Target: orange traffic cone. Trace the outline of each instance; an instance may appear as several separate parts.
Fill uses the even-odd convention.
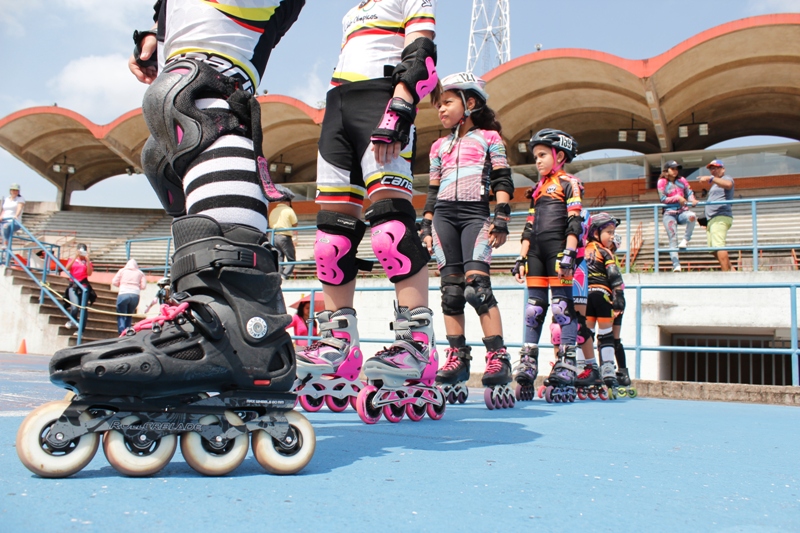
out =
[[[21,342],[20,346],[19,346],[17,354],[21,354],[23,355],[27,354],[27,350],[26,341],[24,338]]]

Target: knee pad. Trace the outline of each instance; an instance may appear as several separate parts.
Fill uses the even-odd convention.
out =
[[[559,325],[564,326],[569,324],[577,319],[577,314],[574,308],[574,304],[571,299],[558,296],[554,296],[552,308],[554,318]]]
[[[586,322],[586,318],[581,314],[576,312],[577,316],[578,324],[579,324],[577,334],[577,344],[580,345],[584,344],[587,340],[594,341],[594,332],[587,327]]]
[[[533,328],[541,328],[544,322],[548,307],[548,301],[534,297],[532,298],[528,298],[525,315],[526,326]]]
[[[456,316],[463,315],[466,303],[464,294],[465,286],[465,281],[463,275],[446,275],[441,278],[442,310],[443,314],[447,316]]]
[[[471,306],[475,308],[479,316],[486,314],[492,308],[497,306],[498,304],[491,288],[491,280],[489,276],[482,274],[474,274],[466,277],[466,284],[464,292],[465,299]]]
[[[186,202],[181,178],[174,171],[165,152],[161,148],[155,137],[150,136],[144,145],[141,156],[143,171],[166,212],[173,217],[180,217],[186,214],[185,206]]]
[[[365,218],[369,221],[371,228],[372,248],[391,282],[395,283],[411,277],[416,274],[426,265],[430,258],[428,251],[424,248],[417,232],[415,223],[416,213],[410,201],[403,199],[387,199],[375,202],[365,213]]]
[[[555,322],[551,322],[550,326],[550,330],[551,342],[553,345],[557,346],[561,344],[561,328],[559,324]]]
[[[366,231],[366,224],[355,217],[330,211],[319,211],[317,215],[317,231],[314,250],[318,278],[322,284],[338,286],[346,284],[355,278],[358,270],[371,270],[371,263],[367,261],[356,258],[357,249]]]

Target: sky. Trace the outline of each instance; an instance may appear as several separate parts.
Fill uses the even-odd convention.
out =
[[[127,69],[127,59],[132,51],[132,30],[151,27],[153,0],[0,0],[0,49],[6,51],[7,62],[13,60],[0,87],[0,118],[26,107],[54,104],[77,112],[98,124],[105,124],[140,105],[145,86],[136,81]],[[733,20],[770,13],[800,12],[800,0],[561,0],[557,3],[537,0],[510,0],[512,59],[535,51],[538,43],[543,49],[582,48],[601,51],[632,60],[657,56],[702,31]],[[329,77],[335,65],[341,40],[341,17],[360,0],[308,0],[299,19],[273,52],[259,91],[291,96],[317,107],[324,99]],[[472,1],[468,0],[437,0],[437,20],[438,72],[442,75],[465,70],[469,39]],[[111,177],[86,191],[72,193],[72,204],[129,207],[159,207],[159,203],[143,175]],[[0,149],[0,194],[5,194],[10,183],[19,182],[26,200],[55,201],[56,188],[4,150]]]

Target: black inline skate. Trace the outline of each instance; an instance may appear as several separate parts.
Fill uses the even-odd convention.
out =
[[[626,396],[634,399],[638,394],[631,381],[628,368],[621,368],[616,371],[615,376],[618,383],[618,390],[621,391],[620,396]]]
[[[594,400],[600,399],[604,400],[608,400],[608,395],[604,386],[604,383],[597,366],[593,364],[586,366],[582,372],[576,377],[575,384],[578,399],[583,400],[589,399]]]
[[[576,359],[576,346],[562,347],[559,352],[558,359],[553,367],[550,375],[545,381],[544,397],[548,403],[561,403],[574,402],[577,396],[576,389],[574,385],[577,374]]]
[[[295,360],[291,340],[284,328],[290,323],[281,294],[277,257],[260,232],[246,226],[222,225],[207,216],[195,215],[176,219],[172,225],[176,250],[173,258],[172,277],[175,291],[171,303],[162,306],[161,315],[136,324],[117,339],[94,342],[56,352],[50,363],[50,381],[74,392],[75,397],[45,404],[27,416],[17,434],[16,449],[26,468],[43,477],[66,477],[82,469],[92,460],[103,434],[103,449],[110,464],[124,475],[143,476],[155,474],[169,463],[180,439],[182,454],[190,466],[204,475],[225,475],[239,466],[247,454],[252,432],[252,447],[256,460],[270,473],[296,474],[310,461],[315,449],[315,432],[306,418],[293,410],[295,395],[290,393],[295,376]]]
[[[447,339],[451,347],[445,351],[446,359],[445,365],[436,373],[436,385],[441,387],[447,400],[451,405],[457,402],[462,404],[466,402],[469,392],[467,385],[470,375],[471,347],[466,345],[466,339],[464,335],[452,336],[448,335]]]
[[[482,383],[486,388],[484,392],[484,400],[486,405],[490,410],[514,407],[515,403],[514,393],[509,385],[512,380],[510,357],[500,335],[482,338],[487,350],[486,359],[486,368],[482,378]]]
[[[539,350],[537,345],[533,344],[525,344],[520,352],[520,360],[517,366],[513,370],[513,377],[517,384],[515,387],[515,397],[517,401],[526,401],[533,400],[536,395],[535,383],[538,373],[538,358]]]
[[[636,393],[635,389],[631,389],[621,386],[617,380],[616,368],[613,362],[608,361],[602,364],[600,372],[603,380],[607,388],[608,397],[611,399],[623,398],[628,396],[635,397]],[[630,394],[631,390],[634,394]]]

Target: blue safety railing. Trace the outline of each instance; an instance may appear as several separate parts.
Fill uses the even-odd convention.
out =
[[[126,240],[126,260],[130,260],[131,256],[131,248],[133,244],[138,243],[145,242],[166,241],[167,245],[166,246],[164,267],[140,267],[140,270],[145,271],[163,271],[164,277],[169,276],[170,262],[170,253],[172,245],[172,236],[166,236],[164,237],[140,238]]]
[[[5,266],[19,268],[27,274],[32,280],[36,282],[40,290],[39,305],[43,304],[46,295],[71,323],[77,327],[77,345],[81,344],[84,327],[86,323],[88,291],[86,286],[77,281],[60,261],[60,247],[54,244],[43,242],[38,239],[19,221],[13,220],[14,227],[23,232],[24,236],[13,235],[2,254],[2,261]],[[57,276],[61,272],[65,273],[70,280],[82,290],[79,320],[75,319],[61,303],[59,298],[49,287],[47,280],[48,274]],[[44,251],[42,259],[41,280],[34,272],[40,269],[30,267],[32,255]],[[30,245],[14,248],[14,241],[20,241],[30,243]],[[17,258],[22,257],[24,253],[27,257],[24,262]],[[50,270],[50,265],[54,265],[54,269]]]
[[[702,353],[737,353],[791,355],[792,386],[800,386],[800,373],[798,363],[800,352],[798,345],[797,283],[766,283],[762,284],[655,285],[657,284],[626,285],[626,291],[636,291],[636,304],[634,316],[636,326],[635,346],[626,343],[626,350],[635,350],[635,378],[640,379],[642,352],[687,351]],[[772,348],[728,348],[669,346],[651,346],[642,344],[642,291],[647,290],[694,290],[696,289],[731,290],[741,291],[745,290],[786,289],[790,290],[790,310],[791,348],[784,349]],[[321,287],[284,287],[283,293],[310,293],[309,317],[315,317],[316,294],[323,292]],[[310,343],[320,337],[312,335],[313,320],[309,319],[308,335],[302,336],[293,336],[293,341],[302,340]],[[389,337],[383,338],[363,338],[359,341],[366,343],[390,344],[395,340]],[[357,288],[355,292],[381,292],[394,291],[394,287],[377,287]],[[523,285],[517,286],[494,286],[492,291],[526,291],[527,287]],[[522,347],[522,342],[510,342],[506,337],[506,347],[517,348]],[[528,293],[524,292],[520,299],[524,316]],[[429,292],[440,292],[439,286],[429,286]],[[526,327],[524,321],[520,339],[524,339]],[[471,346],[484,346],[479,342],[467,342]],[[540,343],[540,347],[553,348],[552,344]],[[449,345],[446,341],[439,340],[436,345]]]
[[[713,202],[698,202],[697,209],[709,205],[722,205],[749,204],[751,208],[751,228],[753,237],[751,246],[736,245],[716,248],[692,246],[691,252],[701,252],[752,250],[753,258],[753,271],[759,271],[759,252],[766,250],[788,250],[800,248],[800,242],[793,241],[779,244],[761,245],[758,240],[758,204],[785,202],[795,202],[799,205],[786,212],[795,212],[800,206],[800,196],[790,196],[786,197],[773,197]],[[653,232],[654,244],[653,261],[654,271],[658,272],[660,263],[659,254],[672,252],[685,253],[688,249],[668,248],[660,248],[661,210],[665,207],[674,207],[674,204],[655,204],[610,205],[586,209],[591,213],[603,211],[613,214],[621,212],[619,216],[624,221],[627,228],[624,245],[620,249],[620,255],[625,255],[625,273],[631,273],[631,245],[634,238],[632,224],[632,211],[651,210],[653,214]],[[165,264],[161,267],[151,267],[146,270],[163,270],[166,277],[169,271],[169,257],[171,237],[154,237],[156,238],[132,239],[127,241],[126,246],[127,258],[130,258],[131,245],[140,242],[163,240],[167,242]],[[273,245],[275,232],[287,231],[298,232],[317,232],[317,226],[309,225],[296,227],[267,229],[267,235]],[[291,262],[281,260],[280,265],[315,265],[315,260],[299,260]],[[515,258],[518,254],[508,254],[494,253],[493,259]],[[514,218],[527,217],[527,211],[520,211],[510,214]],[[376,261],[375,257],[366,257],[363,259]]]

